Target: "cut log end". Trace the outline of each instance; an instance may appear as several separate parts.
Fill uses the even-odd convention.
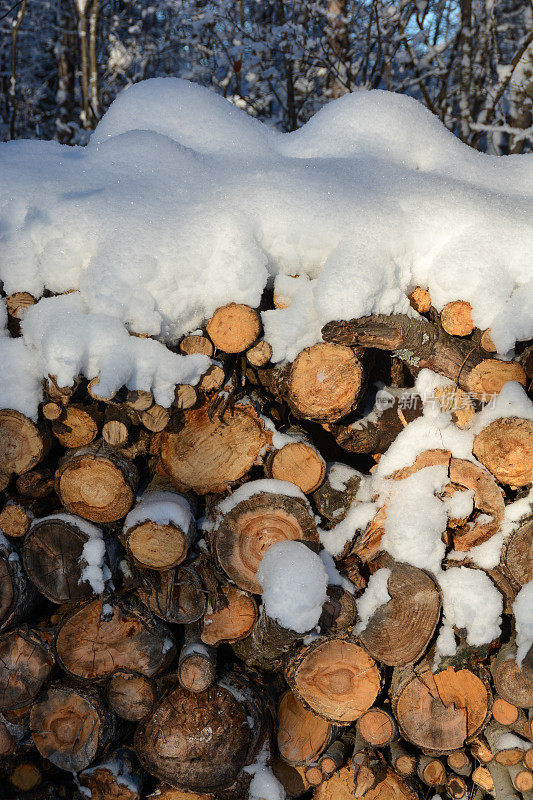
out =
[[[118,673],[112,677],[108,685],[107,694],[109,703],[117,715],[130,722],[137,722],[145,718],[152,709],[156,699],[156,695],[153,684],[145,676],[126,673]]]
[[[292,690],[298,698],[315,713],[327,719],[341,724],[355,721],[371,707],[380,689],[380,673],[374,661],[359,645],[346,639],[335,637],[320,639],[305,647],[291,659],[286,668],[285,675]]]
[[[227,353],[239,353],[248,349],[258,337],[260,332],[260,319],[256,310],[246,305],[232,303],[217,309],[207,324],[206,330],[215,348]]]
[[[274,543],[286,540],[317,541],[317,533],[314,521],[304,503],[297,498],[263,492],[237,504],[222,520],[214,532],[214,545],[218,561],[227,575],[241,588],[254,593],[261,593],[261,587],[255,576],[263,554]]]
[[[31,526],[32,517],[22,506],[16,503],[6,505],[0,513],[0,531],[6,535],[13,538],[21,538],[25,536]]]
[[[112,448],[88,448],[67,455],[56,473],[56,490],[67,510],[91,521],[102,523],[116,521],[125,516],[132,506],[137,482],[137,473],[133,465],[123,459]]]
[[[282,696],[278,709],[278,728],[277,741],[280,754],[290,765],[302,765],[316,759],[331,741],[333,730],[331,723],[315,714],[300,703],[293,693],[289,691]]]
[[[427,313],[431,308],[431,297],[429,291],[419,286],[417,286],[409,295],[409,300],[411,307],[421,314]]]
[[[490,712],[491,700],[490,692],[485,682],[468,670],[463,669],[456,671],[451,667],[435,674],[428,670],[412,675],[393,696],[393,710],[401,732],[406,739],[426,751],[435,753],[450,752],[461,748],[467,739],[475,736],[484,725]]]
[[[349,413],[356,403],[362,390],[364,374],[362,364],[350,347],[328,343],[320,343],[304,349],[289,367],[287,382],[287,395],[289,401],[300,417],[320,421],[330,422],[341,418]]]
[[[204,404],[183,412],[183,425],[177,431],[164,431],[161,438],[161,459],[165,470],[177,488],[191,488],[199,494],[223,492],[227,487],[247,474],[257,459],[264,445],[269,442],[269,438],[260,419],[250,406],[236,405],[232,413],[226,411],[221,418],[215,416],[210,419],[208,406]]]
[[[33,741],[41,754],[61,769],[76,772],[88,766],[98,753],[102,722],[95,704],[74,689],[54,687],[46,691],[39,701],[31,707],[30,722]]]
[[[0,414],[0,471],[7,474],[15,473],[22,474],[30,470],[38,464],[45,454],[45,443],[41,434],[36,425],[29,419],[19,412],[11,409],[1,409]]]
[[[483,429],[475,438],[473,449],[474,454],[479,460],[494,476],[501,483],[514,487],[518,487],[530,485],[532,481],[533,465],[533,421],[514,417],[509,417],[496,420]]]
[[[135,562],[145,568],[160,570],[167,570],[180,564],[185,558],[187,554],[188,544],[186,533],[174,524],[170,523],[166,525],[147,520],[128,530],[126,534],[127,548]]]
[[[275,479],[287,481],[296,485],[306,494],[313,492],[322,484],[326,473],[326,463],[316,449],[305,442],[293,442],[285,445],[274,453],[268,463],[268,471],[271,477]]]
[[[442,326],[447,333],[457,336],[468,336],[472,333],[474,326],[471,313],[472,309],[470,303],[458,300],[446,304],[441,313],[441,322]]]

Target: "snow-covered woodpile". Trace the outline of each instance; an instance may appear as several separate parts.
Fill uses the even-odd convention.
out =
[[[250,264],[251,299],[241,269],[233,297],[204,313],[186,293],[180,296],[187,323],[164,301],[164,283],[149,284],[169,253],[152,238],[153,264],[146,252],[146,282],[133,248],[131,272],[103,268],[114,244],[107,238],[87,256],[98,235],[72,229],[46,241],[46,209],[37,212],[28,198],[5,203],[3,234],[7,254],[26,246],[27,270],[3,268],[0,331],[0,797],[112,800],[194,800],[225,799],[410,800],[432,797],[527,800],[533,798],[533,350],[526,266],[518,243],[509,284],[490,285],[488,273],[447,286],[438,260],[419,282],[404,263],[395,278],[363,269],[360,294],[345,282],[359,267],[294,271],[289,238],[270,243],[286,267],[259,286]],[[130,111],[103,121],[102,137],[122,139],[126,150],[137,134]],[[205,296],[216,297],[225,273],[205,266]],[[176,160],[190,157],[157,133],[152,143]],[[68,270],[52,272],[53,251],[71,261]],[[82,208],[99,192],[93,185],[75,198]],[[509,212],[492,197],[494,220]],[[220,255],[224,269],[239,250]]]
[[[216,357],[197,386],[180,385],[170,409],[157,405],[149,392],[123,389],[101,401],[87,379],[65,388],[49,377],[36,424],[16,410],[0,410],[0,461],[5,499],[0,515],[2,585],[0,659],[1,740],[7,796],[62,781],[61,774],[76,773],[81,796],[138,798],[149,775],[161,781],[156,797],[236,796],[262,798],[302,795],[313,786],[316,798],[425,796],[428,786],[460,799],[476,787],[499,799],[533,791],[533,591],[533,523],[529,493],[533,466],[533,416],[523,388],[532,378],[530,346],[512,361],[498,361],[483,347],[481,332],[465,328],[466,304],[436,314],[425,291],[428,309],[420,318],[374,316],[325,326],[324,342],[305,349],[283,368],[272,364],[256,308],[233,304],[218,309],[201,332],[182,338],[179,351]],[[16,336],[22,297],[9,296],[9,329]],[[471,436],[475,458],[452,455]],[[266,294],[264,308],[280,299]]]

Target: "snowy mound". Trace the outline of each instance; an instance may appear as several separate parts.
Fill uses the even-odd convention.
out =
[[[1,377],[10,380],[26,350],[27,363],[25,411],[31,410],[29,386],[36,390],[40,376],[55,373],[63,384],[80,372],[91,378],[99,374],[108,392],[120,381],[132,388],[153,389],[159,403],[169,405],[173,382],[196,382],[207,364],[174,355],[150,339],[126,336],[128,330],[170,344],[203,323],[218,307],[232,301],[258,306],[263,289],[277,275],[301,275],[291,307],[263,312],[263,324],[276,361],[294,358],[301,349],[320,340],[321,327],[330,320],[393,312],[412,312],[406,294],[417,285],[428,287],[436,309],[457,298],[472,303],[474,324],[490,331],[500,353],[505,354],[517,340],[533,337],[533,158],[526,156],[491,157],[474,151],[458,141],[422,105],[404,96],[379,91],[357,92],[332,102],[297,132],[284,134],[271,130],[210,91],[174,78],[149,80],[123,92],[100,123],[86,148],[74,148],[50,142],[16,141],[0,146],[0,275],[5,292],[28,291],[36,297],[78,289],[80,293],[41,301],[26,313],[23,325],[24,342],[3,340]],[[0,398],[0,405],[17,407],[17,397]]]

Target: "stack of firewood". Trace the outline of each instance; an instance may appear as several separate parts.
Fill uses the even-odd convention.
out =
[[[335,557],[340,580],[329,586],[318,626],[302,634],[267,616],[256,572],[267,548],[283,540],[304,541],[316,554],[357,502],[358,487],[403,429],[424,412],[413,384],[424,367],[450,379],[440,398],[459,430],[467,429],[474,414],[510,380],[530,389],[533,372],[533,346],[521,343],[514,361],[496,359],[489,332],[474,329],[468,304],[458,301],[437,314],[426,291],[417,287],[410,300],[421,316],[376,316],[325,325],[322,342],[303,350],[291,364],[274,365],[271,346],[262,338],[259,310],[233,303],[217,310],[203,331],[183,337],[175,352],[206,354],[213,361],[197,386],[177,385],[173,407],[161,408],[149,392],[121,389],[114,397],[99,398],[96,379],[60,387],[52,374],[46,379],[37,423],[12,408],[0,412],[0,798],[184,799],[313,797],[318,800],[427,798],[436,793],[453,798],[533,799],[533,659],[530,651],[518,668],[512,604],[521,587],[533,579],[533,518],[524,517],[504,543],[500,565],[485,571],[505,599],[501,639],[475,647],[456,628],[457,654],[437,663],[435,643],[443,600],[437,579],[425,569],[394,561],[382,546],[386,506]],[[498,533],[508,505],[530,492],[533,464],[533,421],[518,417],[495,419],[474,436],[474,460],[458,459],[443,448],[426,451],[390,478],[398,481],[429,465],[447,465],[451,482],[445,491],[474,490],[473,511],[465,518],[449,521],[445,545],[468,558],[469,551]],[[380,605],[357,635],[357,602],[374,572],[388,567],[388,602]],[[7,298],[11,336],[19,336],[19,318],[33,298],[20,294]],[[387,389],[387,407],[372,406],[377,385]],[[285,299],[269,295],[263,307],[281,306]]]

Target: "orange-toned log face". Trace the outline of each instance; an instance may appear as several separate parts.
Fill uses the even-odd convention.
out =
[[[329,343],[320,343],[302,351],[291,366],[289,381],[289,398],[302,417],[318,420],[332,420],[340,418],[350,411],[361,389],[363,374],[362,366],[352,350],[348,347]]]
[[[89,455],[71,462],[59,475],[58,493],[67,510],[93,522],[111,522],[122,518],[131,508],[134,498],[133,492],[119,467],[109,460],[102,458],[95,458]]]
[[[201,638],[204,643],[215,646],[224,641],[229,642],[236,642],[249,634],[257,618],[257,607],[254,599],[232,585],[228,584],[221,589],[229,605],[214,612],[210,607],[204,617]]]
[[[187,554],[187,542],[183,531],[171,523],[166,525],[153,522],[149,520],[141,523],[127,532],[127,545],[132,556],[140,565],[155,569],[168,569],[181,563]]]
[[[403,688],[395,701],[395,716],[406,739],[427,751],[447,751],[461,748],[467,738],[475,735],[483,724],[487,716],[490,703],[489,691],[483,682],[469,670],[457,670],[449,668],[433,675],[429,670],[415,676]]]
[[[113,605],[114,615],[109,618],[102,617],[102,601],[96,600],[83,606],[64,621],[59,630],[56,641],[56,649],[63,667],[73,675],[83,680],[92,680],[105,678],[121,670],[132,670],[147,676],[153,675],[164,666],[172,653],[173,648],[163,653],[164,646],[163,637],[149,629],[136,614],[125,613],[117,606]]]
[[[325,462],[316,450],[304,442],[292,442],[281,448],[272,458],[271,469],[272,478],[291,482],[298,486],[306,494],[315,491],[321,484],[325,477],[326,467]]]
[[[278,710],[278,746],[281,756],[289,763],[295,765],[303,764],[313,760],[320,754],[327,743],[331,732],[331,724],[303,706],[290,690],[284,694],[280,702]]]
[[[316,541],[317,533],[313,519],[302,501],[280,495],[261,493],[241,502],[224,517],[215,534],[215,546],[218,560],[227,575],[241,588],[254,593],[261,593],[261,586],[255,577],[260,562],[267,549],[274,543],[286,540],[299,540]]]
[[[39,461],[43,453],[43,441],[34,423],[19,412],[9,409],[2,409],[0,413],[0,469],[4,472],[22,474],[33,468]]]
[[[37,695],[41,687],[51,673],[53,665],[53,659],[35,640],[27,638],[14,631],[0,637],[0,709],[19,708],[29,704]]]
[[[221,419],[217,416],[210,418],[205,404],[183,412],[183,425],[179,430],[171,431],[165,430],[161,436],[161,459],[166,472],[176,486],[190,488],[200,494],[223,492],[232,483],[238,480],[250,470],[269,438],[265,433],[263,426],[251,407],[237,405],[232,412],[226,412]]]
[[[312,710],[330,720],[344,723],[356,720],[371,707],[376,698],[380,688],[380,673],[374,661],[358,644],[341,639],[331,638],[324,640],[314,647],[310,646],[295,669],[289,673],[289,683],[299,698],[305,702]]]

